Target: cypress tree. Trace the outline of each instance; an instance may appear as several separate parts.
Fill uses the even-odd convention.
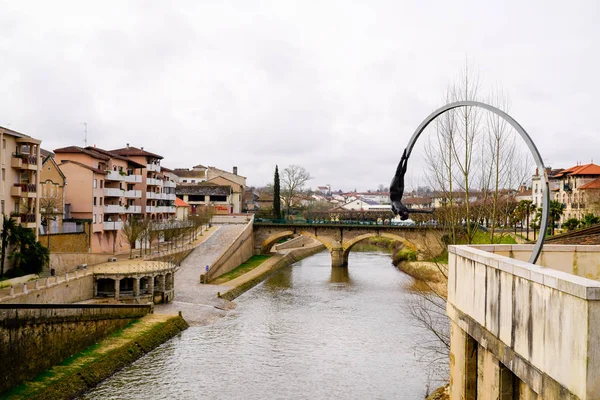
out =
[[[274,198],[273,199],[273,211],[275,219],[281,219],[281,215],[280,194],[280,180],[278,170],[278,166],[276,165],[274,176],[273,193]]]

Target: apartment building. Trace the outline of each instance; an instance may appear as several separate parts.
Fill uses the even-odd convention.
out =
[[[592,213],[598,214],[598,203],[600,203],[600,198],[598,198],[598,187],[600,187],[600,166],[592,163],[588,164],[578,165],[561,171],[554,175],[555,179],[559,180],[560,184],[553,191],[551,188],[551,200],[555,200],[563,204],[563,214],[561,219],[561,223],[571,218],[581,219],[585,214]]]
[[[134,216],[161,221],[175,217],[175,182],[166,180],[160,169],[160,156],[132,147],[110,151],[95,147],[85,147],[71,146],[54,150],[56,161],[69,182],[65,191],[65,210],[73,219],[87,219],[92,221],[91,251],[97,253],[112,253],[128,250],[129,246],[123,234],[122,229],[125,222]]]
[[[41,166],[40,140],[4,127],[0,127],[0,139],[2,148],[0,152],[1,179],[0,192],[0,209],[3,215],[10,215],[24,227],[34,229],[37,238],[40,222],[40,195],[39,190]]]
[[[142,201],[143,211],[147,217],[153,220],[166,220],[175,218],[176,212],[176,208],[174,203],[176,196],[175,191],[176,183],[170,169],[163,170],[160,164],[163,157],[159,155],[146,151],[143,147],[138,148],[128,145],[124,148],[112,150],[110,152],[124,157],[145,167],[142,176],[141,189],[142,187]]]

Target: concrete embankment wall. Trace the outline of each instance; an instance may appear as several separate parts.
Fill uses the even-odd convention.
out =
[[[74,305],[70,304],[36,305],[17,304],[13,305],[1,304],[0,309],[0,378],[0,392],[17,385],[71,356],[94,344],[99,340],[124,327],[134,320],[142,317],[152,311],[152,305]]]
[[[320,252],[324,250],[325,246],[319,243],[312,246],[294,249],[284,253],[277,253],[259,267],[263,270],[263,272],[242,282],[238,285],[220,294],[220,297],[231,301],[264,280],[270,275],[282,268],[288,266],[309,256]]]
[[[254,247],[253,224],[251,220],[244,228],[234,241],[231,246],[224,251],[211,266],[206,276],[209,282],[214,279],[234,269],[249,259],[254,253]]]
[[[78,271],[75,273],[69,273],[64,275],[38,279],[37,281],[30,281],[20,285],[15,286],[10,292],[8,288],[1,289],[5,296],[0,295],[0,304],[44,304],[73,303],[83,301],[93,297],[93,276],[91,271]]]
[[[301,247],[311,244],[315,240],[309,237],[300,235],[285,242],[274,245],[273,248],[276,251]]]

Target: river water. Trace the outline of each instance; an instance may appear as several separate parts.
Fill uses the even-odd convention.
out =
[[[238,307],[212,325],[193,326],[102,383],[82,398],[91,399],[423,399],[428,379],[425,366],[417,361],[416,340],[422,333],[415,325],[407,311],[407,287],[412,279],[393,266],[389,255],[378,252],[351,252],[348,268],[332,268],[329,252],[322,252],[281,270],[263,283],[236,299]]]

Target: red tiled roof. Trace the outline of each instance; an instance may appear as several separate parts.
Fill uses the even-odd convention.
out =
[[[69,146],[63,148],[55,149],[54,152],[55,154],[68,153],[74,154],[81,153],[86,154],[94,158],[105,161],[109,160],[110,158],[109,156],[93,151],[76,146]]]
[[[600,175],[600,166],[592,163],[589,164],[574,166],[570,168],[563,170],[559,173],[554,176],[556,177],[561,177],[567,175],[573,176],[580,175]]]
[[[586,184],[579,187],[579,189],[600,189],[600,178],[597,179],[592,181]]]
[[[174,203],[176,207],[190,207],[190,205],[181,199],[177,197],[176,198]]]
[[[147,166],[146,165],[138,163],[126,157],[120,155],[116,153],[112,152],[93,146],[89,146],[84,149],[90,151],[92,151],[113,158],[122,160],[127,162],[133,166],[137,167],[138,168],[144,168]]]
[[[163,159],[163,157],[159,155],[146,151],[140,148],[138,148],[131,146],[129,146],[124,148],[111,150],[111,152],[117,153],[117,154],[125,156],[146,156],[153,157],[159,159]]]

